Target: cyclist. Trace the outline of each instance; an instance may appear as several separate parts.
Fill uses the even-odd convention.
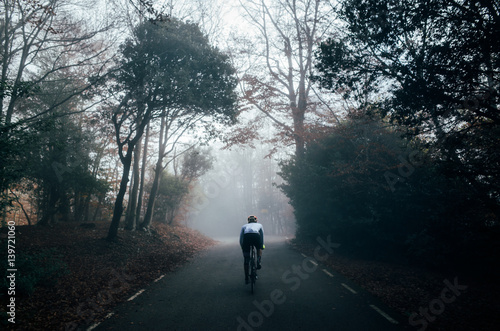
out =
[[[264,239],[263,226],[259,223],[257,223],[257,217],[251,214],[248,218],[248,223],[242,226],[240,234],[240,245],[242,249],[244,258],[244,263],[245,283],[248,284],[249,282],[249,273],[250,251],[251,246],[255,246],[257,249],[257,253],[258,257],[257,262],[257,269],[261,269],[261,263],[262,251],[264,243]]]

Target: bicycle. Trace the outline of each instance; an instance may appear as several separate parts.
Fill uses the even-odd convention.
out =
[[[257,255],[255,246],[252,245],[250,248],[250,273],[249,278],[250,276],[251,291],[252,295],[254,293],[254,289],[256,282],[257,278],[258,280],[257,273],[257,268],[256,257]]]

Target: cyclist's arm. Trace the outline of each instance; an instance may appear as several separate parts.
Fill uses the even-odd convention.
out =
[[[262,226],[259,230],[259,231],[261,238],[261,242],[263,246],[264,244],[264,234]]]
[[[243,248],[243,243],[244,231],[244,227],[242,227],[240,234],[239,243],[240,241],[240,247]]]

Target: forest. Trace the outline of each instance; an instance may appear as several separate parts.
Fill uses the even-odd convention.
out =
[[[3,0],[0,6],[0,220],[3,229],[9,225],[56,228],[64,224],[89,224],[106,221],[106,240],[116,241],[121,231],[151,232],[156,224],[191,225],[215,234],[214,228],[237,229],[251,213],[263,217],[270,234],[294,236],[307,242],[327,233],[340,244],[339,253],[371,259],[415,264],[430,268],[469,268],[475,264],[496,265],[500,254],[500,41],[500,3],[495,0],[396,0],[241,0],[237,1],[61,0]]]
[[[19,224],[56,225],[60,222],[111,220],[108,239],[115,238],[119,225],[129,230],[148,229],[153,221],[170,223],[185,218],[202,176],[211,170],[220,148],[254,148],[257,141],[263,148],[250,159],[256,164],[270,162],[281,178],[269,173],[264,182],[275,183],[267,192],[256,170],[239,184],[248,209],[275,210],[252,198],[274,194],[282,210],[288,198],[297,223],[297,236],[312,238],[325,231],[353,244],[347,249],[375,253],[378,249],[401,252],[425,263],[439,264],[451,257],[492,252],[498,247],[499,183],[498,117],[499,51],[498,45],[499,11],[497,2],[447,1],[441,3],[360,1],[241,2],[240,10],[254,29],[251,34],[235,31],[224,32],[223,4],[209,12],[202,2],[193,1],[189,6],[169,2],[160,7],[144,1],[106,4],[115,8],[116,17],[86,19],[90,6],[61,0],[44,3],[29,0],[2,3],[2,85],[0,110],[1,150],[1,224],[13,219]],[[290,211],[274,216],[277,229],[294,217]]]

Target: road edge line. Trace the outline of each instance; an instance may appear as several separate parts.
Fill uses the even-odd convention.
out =
[[[142,289],[138,291],[138,292],[128,299],[127,300],[127,301],[131,301],[133,300],[145,291],[145,289]]]
[[[390,322],[394,324],[398,324],[400,323],[391,317],[386,313],[376,306],[374,305],[368,305],[374,310],[385,318]]]
[[[357,294],[357,292],[346,284],[345,283],[341,283],[342,286],[354,294]]]
[[[323,269],[321,270],[329,276],[333,278],[335,276],[327,270],[325,269]]]

